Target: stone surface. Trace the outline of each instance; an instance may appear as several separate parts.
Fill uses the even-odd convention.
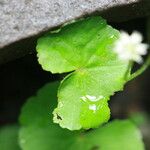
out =
[[[96,13],[100,14],[110,21],[122,21],[141,16],[147,15],[150,11],[149,0],[0,0],[0,59],[0,64],[24,55],[35,49],[35,45],[36,39],[41,33],[43,33],[68,21],[91,14]]]

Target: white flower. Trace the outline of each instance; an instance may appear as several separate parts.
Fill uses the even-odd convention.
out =
[[[118,55],[118,56],[121,60],[130,61],[134,61],[138,63],[142,63],[143,59],[142,60],[142,55],[145,55],[147,52],[148,46],[149,48],[148,44],[146,44],[142,43],[143,38],[141,34],[139,32],[135,31],[130,35],[127,33],[123,31],[121,31],[119,39],[117,40],[114,46],[114,53],[115,51]]]

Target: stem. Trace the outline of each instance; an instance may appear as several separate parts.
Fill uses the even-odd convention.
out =
[[[128,68],[125,74],[125,77],[128,81],[128,79],[131,75],[130,74],[131,70],[133,66],[133,61],[130,61],[128,65]],[[130,75],[130,76],[129,76],[129,75]]]
[[[135,73],[131,74],[129,78],[128,77],[128,81],[129,81],[135,78],[140,75],[149,67],[150,63],[150,54],[147,59],[140,69],[138,69]]]

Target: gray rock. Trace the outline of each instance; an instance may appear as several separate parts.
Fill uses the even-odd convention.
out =
[[[36,37],[43,33],[68,21],[87,15],[94,13],[100,14],[110,21],[122,21],[141,16],[147,15],[150,11],[149,0],[145,1],[135,0],[0,0],[0,59],[0,64],[24,55],[28,53],[34,49],[34,42],[36,41]],[[33,37],[35,38],[30,38]]]

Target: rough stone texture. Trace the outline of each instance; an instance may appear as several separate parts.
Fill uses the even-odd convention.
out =
[[[35,45],[36,39],[39,35],[70,20],[94,13],[100,14],[110,21],[122,21],[137,17],[148,15],[150,12],[150,4],[149,0],[0,0],[0,59],[0,64],[24,55],[35,49]]]

